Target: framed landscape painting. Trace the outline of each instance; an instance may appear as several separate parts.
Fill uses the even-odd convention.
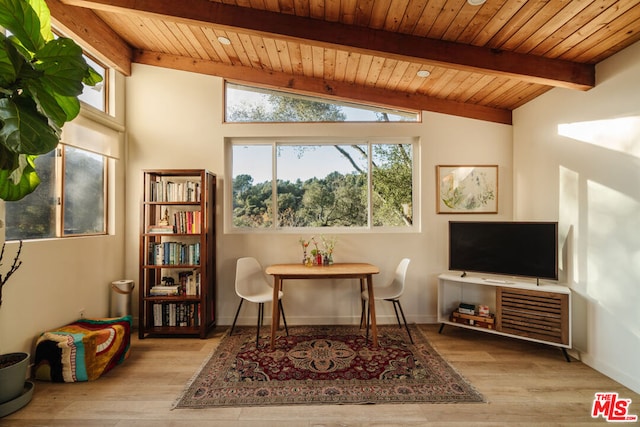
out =
[[[497,213],[498,201],[498,165],[437,165],[436,170],[437,196],[437,214],[490,213]]]

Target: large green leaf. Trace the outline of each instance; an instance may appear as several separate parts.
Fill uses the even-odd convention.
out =
[[[0,169],[0,199],[7,201],[13,201],[22,199],[25,195],[29,194],[35,190],[39,184],[40,180],[35,170],[35,166],[34,162],[36,156],[22,155],[17,155],[18,168],[14,170]]]
[[[51,29],[51,20],[50,11],[46,3],[46,0],[26,0],[30,5],[36,14],[39,20],[40,24],[40,33],[43,40],[47,42],[54,39],[55,37]]]
[[[48,153],[59,144],[62,126],[76,117],[81,109],[77,98],[82,92],[84,83],[93,87],[103,78],[87,65],[80,47],[69,38],[55,39],[51,29],[51,16],[45,0],[0,0],[0,25],[13,33],[10,37],[0,36],[0,200],[18,200],[33,191],[39,182],[33,161],[37,155]]]
[[[5,170],[12,171],[18,167],[18,153],[11,151],[7,148],[4,145],[0,144],[0,169]]]
[[[35,69],[43,72],[42,82],[43,86],[49,87],[52,91],[64,96],[77,96],[81,94],[83,89],[82,81],[85,76],[88,66],[83,57],[82,49],[70,39],[66,38],[59,38],[48,42],[41,50],[35,53],[37,61],[33,64]]]
[[[0,87],[4,88],[15,82],[17,75],[17,71],[10,55],[15,54],[15,49],[2,33],[0,33]]]
[[[15,98],[11,99],[5,98],[0,100],[0,121],[4,125],[0,129],[0,142],[9,150],[19,154],[25,154],[36,155],[48,153],[56,147],[59,141],[60,131],[58,128],[52,127],[47,118],[37,112],[35,105],[32,100],[27,99]]]
[[[70,115],[66,111],[59,101],[58,98],[54,92],[44,86],[42,81],[38,80],[32,80],[28,82],[26,87],[36,104],[38,111],[48,118],[58,127],[62,127],[65,122],[69,120]]]
[[[95,71],[92,67],[88,67],[84,78],[83,79],[83,83],[86,85],[90,86],[94,86],[99,83],[103,81],[103,77]]]
[[[0,25],[8,30],[18,38],[26,48],[32,52],[36,52],[43,47],[45,43],[45,39],[42,35],[48,24],[50,29],[50,16],[48,10],[43,17],[45,22],[41,23],[38,13],[43,13],[45,4],[43,0],[34,0],[30,1],[20,0],[0,0]],[[45,27],[44,30],[41,26]]]

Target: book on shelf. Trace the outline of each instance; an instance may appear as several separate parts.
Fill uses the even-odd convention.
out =
[[[478,314],[481,316],[490,316],[489,306],[487,305],[478,305]]]
[[[201,211],[197,210],[198,211],[179,211],[174,213],[174,221],[177,232],[183,234],[201,234],[201,219],[202,221]]]
[[[156,179],[148,184],[150,185],[149,192],[151,201],[158,202],[199,202],[201,199],[201,190],[199,182],[190,180],[182,181],[174,181],[170,179],[166,179],[161,177],[156,177]]]
[[[149,265],[200,265],[200,243],[198,242],[189,244],[184,242],[167,241],[163,242],[149,242],[148,256]]]
[[[153,326],[156,327],[174,326],[183,327],[198,327],[200,324],[200,315],[199,304],[189,303],[155,303],[153,306]]]
[[[200,273],[197,269],[192,271],[184,272],[179,273],[179,282],[181,285],[184,295],[191,296],[196,296],[200,295]]]
[[[482,317],[477,316],[479,320],[473,319],[468,318],[456,315],[456,312],[453,312],[450,318],[450,321],[460,324],[472,326],[479,327],[487,329],[495,329],[495,324],[492,318]]]
[[[180,285],[168,286],[157,285],[152,287],[149,291],[149,296],[169,296],[180,295]]]
[[[175,233],[175,229],[173,225],[150,225],[147,230],[148,233],[170,234],[171,234]]]
[[[451,317],[454,318],[470,320],[472,321],[489,323],[493,324],[495,321],[494,315],[483,316],[472,314],[462,313],[459,309],[452,312]]]
[[[459,305],[458,310],[461,313],[470,314],[472,315],[476,313],[476,307],[475,305],[461,302]]]

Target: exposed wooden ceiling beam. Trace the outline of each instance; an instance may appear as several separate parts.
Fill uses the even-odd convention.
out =
[[[423,110],[505,124],[512,124],[512,111],[445,100],[418,94],[401,93],[377,88],[367,88],[351,84],[324,80],[302,76],[293,76],[287,73],[266,71],[248,67],[234,66],[203,60],[154,52],[134,51],[134,62],[154,66],[218,76],[239,83],[247,83],[263,87],[284,90],[289,89],[298,93],[305,93],[345,101],[357,101],[383,107],[417,111]]]
[[[308,40],[328,47],[337,48],[348,46],[357,52],[374,55],[382,53],[399,60],[451,67],[494,75],[508,76],[532,83],[583,90],[591,89],[595,84],[595,65],[584,64],[443,41],[307,18],[223,4],[206,0],[173,1],[169,0],[61,0],[67,4],[99,10],[123,13],[137,13],[173,20],[192,23],[196,22],[261,34],[276,34],[280,37],[301,40]]]
[[[103,21],[97,17],[93,11],[83,8],[66,5],[57,0],[45,0],[50,10],[54,26],[64,33],[67,37],[71,37],[85,48],[90,49],[104,64],[114,68],[128,77],[131,73],[132,48],[121,38]]]

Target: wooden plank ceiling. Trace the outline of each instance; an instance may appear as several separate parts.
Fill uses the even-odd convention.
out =
[[[477,7],[464,0],[52,0],[47,0],[55,24],[68,34],[100,53],[100,59],[127,75],[131,74],[131,62],[219,76],[234,82],[414,111],[425,110],[509,124],[513,110],[554,87],[587,90],[595,86],[595,64],[640,40],[640,0],[489,0]],[[418,77],[420,70],[430,72],[429,77]]]

